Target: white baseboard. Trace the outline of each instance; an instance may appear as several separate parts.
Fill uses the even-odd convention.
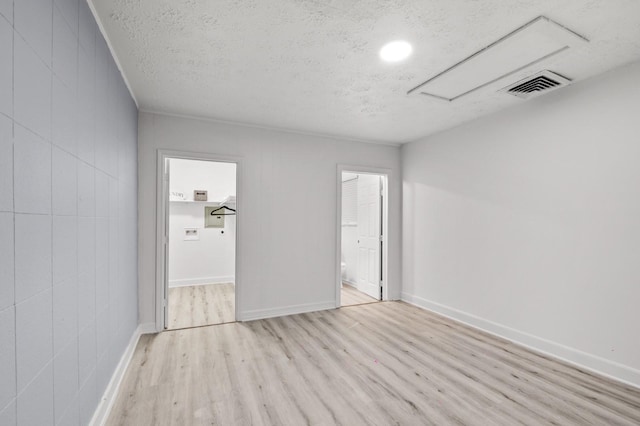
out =
[[[511,328],[453,308],[416,296],[403,292],[401,300],[416,306],[439,314],[456,321],[520,345],[535,352],[550,356],[578,367],[615,380],[640,389],[640,370],[603,358]]]
[[[154,322],[151,322],[147,323],[140,324],[137,329],[139,330],[141,335],[146,334],[154,334],[158,332],[156,328],[156,326]]]
[[[203,277],[187,279],[171,280],[169,282],[169,288],[177,287],[190,286],[212,284],[231,283],[235,282],[235,276],[218,276],[216,277]]]
[[[325,302],[296,305],[283,307],[257,310],[247,311],[241,312],[240,315],[239,321],[247,321],[270,318],[290,315],[325,310],[332,309],[336,309],[335,300]]]
[[[146,324],[140,324],[133,333],[125,350],[98,405],[90,422],[90,426],[103,426],[107,420],[113,405],[125,373],[129,365],[140,337],[143,334],[156,333],[154,322]]]
[[[344,279],[343,278],[342,283],[348,285],[352,287],[357,288],[357,284],[351,281]]]

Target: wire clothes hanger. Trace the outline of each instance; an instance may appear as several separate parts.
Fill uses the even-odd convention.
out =
[[[215,216],[221,216],[232,215],[236,215],[236,210],[232,208],[226,206],[222,206],[212,211],[211,210],[210,215]],[[215,213],[221,210],[227,210],[231,212],[233,213]]]

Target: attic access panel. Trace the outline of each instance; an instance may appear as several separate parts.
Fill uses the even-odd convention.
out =
[[[429,96],[448,101],[452,101],[498,81],[528,67],[539,63],[568,49],[588,41],[586,38],[543,16],[540,16],[452,66],[410,90],[407,94],[417,94]]]

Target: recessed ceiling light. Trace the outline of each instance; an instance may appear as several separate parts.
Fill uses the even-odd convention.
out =
[[[411,44],[405,41],[400,40],[387,43],[381,49],[379,54],[382,60],[389,62],[397,62],[405,59],[410,56],[413,50]]]

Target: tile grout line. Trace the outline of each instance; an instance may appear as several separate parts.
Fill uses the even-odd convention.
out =
[[[78,188],[79,164],[77,164],[75,176],[76,194],[75,202],[76,206],[75,225],[75,244],[76,248],[75,253],[75,266],[76,286],[74,295],[76,300],[75,307],[76,311],[75,316],[76,336],[75,334],[76,346],[76,356],[78,361],[76,367],[77,372],[76,395],[78,406],[80,405],[79,397],[80,393],[80,337],[79,314],[79,295],[81,282],[80,281],[78,260],[79,220],[79,193]],[[79,88],[80,71],[79,67],[80,53],[80,13],[79,4],[80,0],[76,2],[78,9],[78,25],[77,38],[78,42],[77,51],[77,73],[76,88]],[[76,114],[76,154],[79,154],[78,149],[79,135],[77,131],[79,123],[77,109]],[[78,107],[79,94],[76,92],[76,107]],[[78,422],[79,420],[79,411],[78,413]],[[75,158],[79,159],[79,155]]]
[[[50,194],[50,213],[51,239],[50,243],[51,257],[50,271],[51,287],[51,323],[50,327],[51,339],[51,358],[52,378],[51,389],[53,393],[51,398],[52,410],[52,424],[56,423],[56,412],[55,395],[56,391],[55,368],[54,362],[55,358],[54,313],[54,295],[53,290],[54,273],[53,269],[54,243],[54,217],[53,213],[54,197],[53,179],[55,174],[54,170],[53,157],[54,153],[53,148],[53,102],[54,64],[53,58],[54,54],[54,28],[55,2],[51,0],[52,9],[51,10],[51,60],[50,89],[50,108],[49,112],[50,126],[49,130],[50,146]]]
[[[15,419],[17,424],[18,402],[18,370],[17,365],[18,359],[17,334],[17,319],[16,292],[16,239],[15,184],[15,67],[15,41],[16,37],[15,22],[15,5],[12,1],[12,21],[11,25],[12,37],[12,68],[11,72],[12,86],[11,115],[12,115],[11,128],[12,142],[11,140],[12,170],[12,208],[13,230],[13,298],[14,334],[14,399],[15,403],[14,410]]]

